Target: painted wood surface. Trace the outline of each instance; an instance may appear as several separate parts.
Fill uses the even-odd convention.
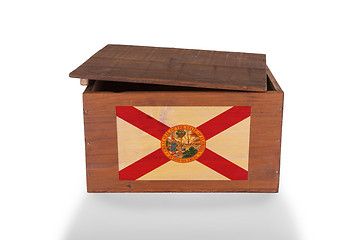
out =
[[[179,106],[117,106],[117,135],[119,170],[119,180],[247,180],[248,172],[249,137],[250,131],[250,116],[251,108],[247,106],[189,106],[185,107]],[[163,165],[157,166],[158,161],[152,154],[160,148],[163,151],[155,156],[163,161]],[[139,174],[138,168],[145,171],[143,175]],[[179,136],[179,132],[184,134]],[[137,164],[142,161],[142,164]]]
[[[120,45],[107,45],[76,69],[70,73],[70,77],[95,80],[129,82],[155,84],[221,89],[251,91],[266,91],[266,56],[263,54],[259,54],[198,50],[186,49],[151,47]]]
[[[268,69],[269,82],[268,91],[261,93],[252,92],[218,91],[127,91],[125,85],[122,92],[93,91],[94,84],[88,86],[83,95],[84,103],[84,112],[87,171],[88,192],[277,192],[279,180],[281,135],[283,100],[283,93]],[[119,170],[117,137],[116,106],[247,106],[251,106],[251,114],[250,137],[248,167],[248,180],[242,181],[196,180],[137,180],[119,181]]]

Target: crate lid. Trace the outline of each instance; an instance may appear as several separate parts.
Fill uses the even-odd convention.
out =
[[[124,82],[155,84],[218,89],[250,91],[266,91],[267,86],[266,67],[266,55],[246,53],[199,50],[171,48],[150,47],[123,45],[107,45],[91,57],[76,69],[70,73],[70,77],[84,79]]]

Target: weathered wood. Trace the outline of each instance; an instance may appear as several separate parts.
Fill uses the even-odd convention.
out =
[[[96,81],[93,85],[88,86],[83,95],[84,105],[84,119],[85,127],[87,179],[88,192],[277,192],[279,180],[281,135],[283,100],[283,93],[270,71],[266,69],[269,81],[268,91],[259,93],[255,92],[218,91],[209,90],[189,91],[184,88],[179,87],[177,91],[165,91],[162,85],[158,87],[163,91],[156,91],[156,87],[152,86],[143,86],[143,91],[126,91],[133,90],[131,84],[121,83],[118,92],[113,92],[104,85],[108,83]],[[151,180],[119,181],[117,139],[117,132],[115,106],[251,106],[250,142],[249,157],[249,180],[243,181],[214,181],[210,180],[202,181],[191,180],[173,181],[157,181]],[[146,87],[150,87],[154,91],[144,91]],[[170,97],[176,95],[176,98]]]
[[[233,52],[226,52],[184,49],[117,45],[107,45],[70,74],[70,77],[99,80],[168,85],[220,89],[250,91],[266,91],[266,56],[263,54],[256,54]]]

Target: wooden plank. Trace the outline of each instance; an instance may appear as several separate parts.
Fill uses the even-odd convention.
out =
[[[166,48],[134,46],[122,45],[107,45],[71,73],[69,77],[109,81],[114,81],[155,84],[178,86],[197,87],[219,89],[251,91],[266,91],[266,56],[262,54],[197,50],[188,49]]]
[[[85,130],[88,192],[278,192],[280,161],[281,129],[282,123],[283,91],[274,89],[263,93],[224,91],[183,91],[173,92],[135,91],[129,92],[125,91],[117,93],[111,92],[93,91],[89,86],[83,94],[85,112],[84,116]],[[251,121],[249,159],[249,180],[230,181],[208,180],[204,181],[184,180],[162,181],[150,180],[120,181],[118,173],[118,162],[116,112],[116,106],[165,106],[251,106]],[[278,86],[273,76],[268,76],[274,86]]]
[[[89,82],[89,80],[87,79],[82,79],[81,77],[80,81],[80,85],[85,86],[87,86]]]

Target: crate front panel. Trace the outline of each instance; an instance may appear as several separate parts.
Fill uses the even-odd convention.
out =
[[[86,151],[88,192],[218,192],[276,192],[278,187],[282,110],[282,94],[277,92],[261,93],[211,92],[126,92],[120,93],[84,92],[84,98]],[[139,111],[170,128],[180,125],[184,125],[199,128],[203,124],[234,107],[247,107],[252,110],[249,116],[233,126],[236,132],[240,133],[239,139],[229,135],[212,142],[211,139],[206,140],[207,147],[204,153],[211,152],[223,158],[244,170],[247,174],[229,175],[220,169],[214,169],[201,163],[201,156],[189,163],[180,163],[167,158],[161,148],[161,139],[166,129],[159,133],[157,137],[152,136],[139,140],[143,144],[138,146],[139,137],[145,134],[136,127],[118,116],[116,109],[122,107]],[[166,163],[149,172],[145,165],[138,167],[135,172],[141,171],[141,176],[130,177],[126,175],[121,180],[121,171],[150,154],[161,156]],[[183,112],[183,116],[198,114],[192,121],[189,117],[166,118],[159,113],[165,106],[173,111]],[[225,151],[226,145],[223,141],[227,138],[231,138],[228,144],[236,144],[241,141],[239,149],[232,147],[233,151]],[[135,156],[128,158],[133,151],[142,152]],[[150,128],[142,130],[154,131]],[[189,172],[189,165],[193,167]],[[208,113],[207,117],[204,111]]]

